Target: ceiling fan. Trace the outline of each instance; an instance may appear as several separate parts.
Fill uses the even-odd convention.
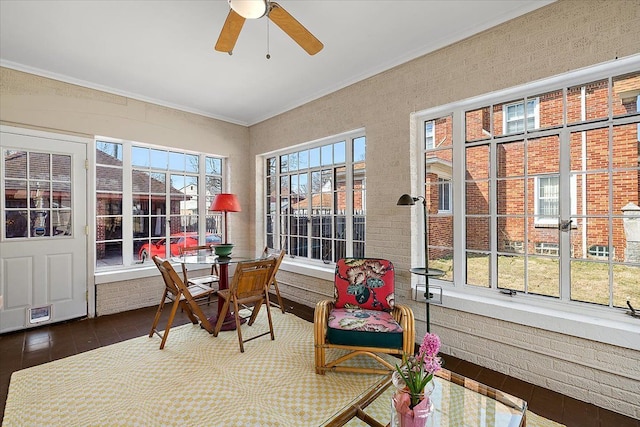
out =
[[[314,55],[323,49],[323,44],[281,6],[276,2],[268,0],[228,0],[230,10],[215,46],[215,50],[228,53],[231,55],[243,25],[246,19],[258,19],[265,16],[272,21],[288,35],[310,55]]]

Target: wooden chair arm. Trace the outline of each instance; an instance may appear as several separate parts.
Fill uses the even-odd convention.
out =
[[[392,312],[393,317],[400,325],[403,329],[404,332],[403,337],[403,351],[407,354],[413,354],[415,349],[415,321],[413,312],[410,307],[396,303]]]
[[[316,305],[314,316],[314,337],[315,345],[320,345],[325,343],[328,324],[328,319],[330,311],[334,308],[334,300],[320,300]]]

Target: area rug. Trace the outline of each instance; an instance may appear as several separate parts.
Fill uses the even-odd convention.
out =
[[[268,336],[245,343],[245,352],[240,354],[236,331],[221,332],[216,338],[194,324],[172,328],[164,350],[159,350],[159,339],[144,336],[13,373],[6,404],[3,426],[284,426],[321,426],[349,402],[380,380],[380,375],[329,372],[325,375],[316,375],[314,368],[313,325],[293,315],[272,310],[276,341],[271,341]],[[266,310],[262,310],[254,326],[242,325],[244,337],[267,330]],[[536,418],[529,416],[527,425],[537,427],[558,426],[554,423],[537,423]],[[364,358],[355,362],[366,366],[372,362]],[[380,411],[388,411],[388,405],[382,405]]]

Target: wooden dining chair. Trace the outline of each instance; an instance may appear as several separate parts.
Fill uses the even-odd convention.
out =
[[[218,296],[224,300],[213,334],[217,336],[221,329],[225,318],[232,304],[240,348],[240,352],[244,352],[244,343],[270,333],[271,340],[275,339],[270,307],[268,287],[276,262],[275,258],[270,258],[262,260],[247,262],[238,262],[231,283],[228,289],[219,290]],[[248,322],[249,326],[253,325],[262,305],[266,306],[269,327],[269,331],[255,335],[247,339],[243,339],[241,327],[240,307],[251,303],[253,307]]]
[[[284,257],[286,253],[284,249],[279,252],[270,252],[269,248],[265,247],[263,254],[263,258],[271,257],[277,260],[276,262],[274,270],[272,274],[272,278],[270,279],[268,288],[271,289],[273,287],[275,294],[277,298],[277,305],[274,301],[270,304],[278,308],[285,314],[286,310],[282,298],[280,294],[277,280],[276,275],[278,271]]]
[[[157,256],[153,256],[153,260],[162,275],[165,285],[165,289],[156,313],[149,335],[150,339],[155,334],[161,338],[160,349],[163,349],[178,308],[181,307],[187,314],[193,324],[198,324],[198,319],[203,328],[212,334],[213,328],[195,299],[206,297],[216,292],[216,290],[206,285],[196,285],[186,286],[171,264],[171,263]],[[156,330],[164,307],[167,302],[172,303],[171,311],[164,331],[162,332]]]
[[[188,268],[187,263],[183,262],[182,265],[183,281],[187,286],[200,285],[205,285],[211,287],[220,280],[219,275],[218,267],[216,263],[212,264],[211,267],[210,274],[188,278]],[[213,251],[210,245],[197,245],[193,246],[180,247],[180,256],[205,254],[206,255],[213,255]],[[206,298],[200,298],[197,302],[201,303],[205,300],[209,306],[213,294],[208,294]]]

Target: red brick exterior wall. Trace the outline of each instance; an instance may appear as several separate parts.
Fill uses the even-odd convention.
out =
[[[623,168],[636,168],[639,154],[638,124],[615,126],[612,133],[613,146],[611,159],[613,194],[609,191],[609,127],[586,131],[586,150],[583,150],[583,132],[572,132],[569,139],[571,171],[586,172],[577,174],[575,190],[577,214],[583,215],[583,176],[586,182],[587,244],[609,246],[607,219],[591,217],[609,214],[609,202],[613,202],[613,215],[622,215],[621,208],[630,202],[639,204],[639,171],[635,170],[616,170]],[[535,180],[532,176],[559,173],[560,136],[554,135],[497,144],[497,178],[498,250],[512,250],[505,244],[525,241],[525,225],[520,217],[505,218],[500,215],[522,215],[529,214],[527,251],[534,254],[536,242],[558,244],[559,233],[555,225],[544,227],[534,224]],[[489,215],[489,145],[467,146],[466,153],[466,179],[474,181],[466,185],[466,215]],[[465,133],[468,142],[490,139],[491,122],[495,136],[503,135],[503,108],[506,103],[467,112]],[[585,121],[608,119],[608,104],[609,87],[606,79],[585,85]],[[538,96],[540,129],[560,126],[563,122],[563,94],[561,89]],[[489,225],[486,217],[467,217],[467,248],[473,250],[489,250]],[[640,88],[640,72],[614,81],[613,116],[628,114],[636,111],[635,101],[623,102],[618,95],[621,91]],[[582,85],[567,90],[567,124],[582,122]],[[612,233],[616,260],[623,260],[626,242],[622,221],[615,218]],[[572,230],[572,253],[579,257],[582,252],[582,231],[585,221],[581,219]],[[441,233],[430,226],[432,244],[447,240],[435,233]],[[437,177],[427,176],[427,182],[437,181]],[[526,186],[528,197],[525,208],[524,190]],[[525,167],[529,180],[524,183]],[[437,207],[437,191],[434,202]]]

